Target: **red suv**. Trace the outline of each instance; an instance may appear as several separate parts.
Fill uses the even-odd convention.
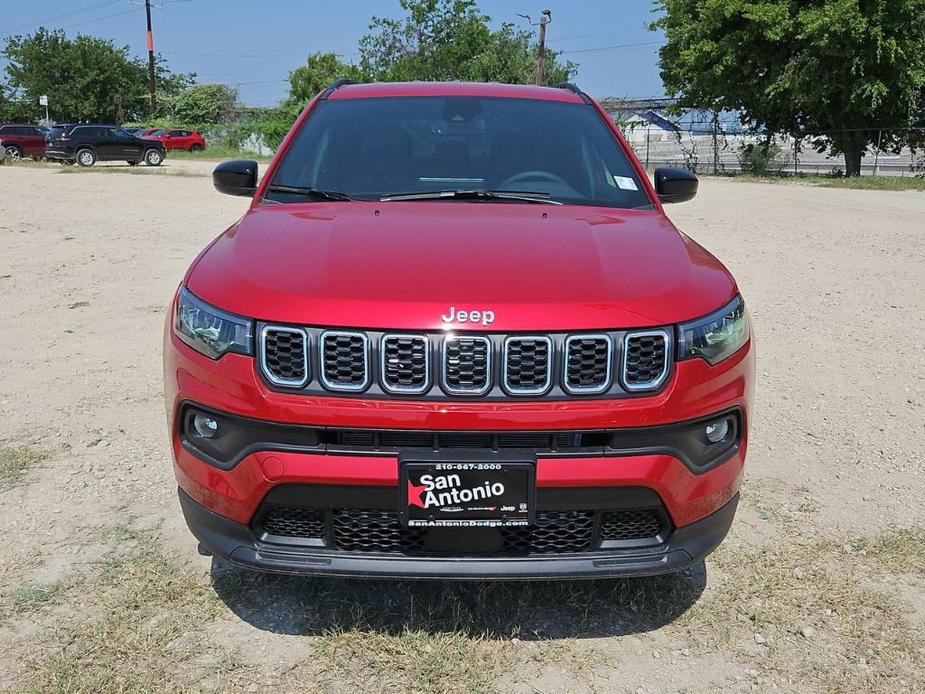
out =
[[[652,183],[608,115],[572,84],[555,88],[463,83],[355,84],[339,82],[316,97],[298,119],[259,184],[256,161],[229,161],[216,168],[212,181],[221,192],[253,197],[247,213],[203,250],[187,273],[171,306],[165,338],[166,404],[181,505],[192,532],[212,554],[245,567],[283,573],[436,578],[530,578],[644,575],[677,571],[699,561],[721,542],[733,521],[743,471],[754,377],[754,357],[748,315],[734,280],[719,261],[672,225],[661,205],[693,198],[698,180],[685,170],[658,169]]]
[[[30,125],[2,124],[0,128],[0,145],[5,149],[6,155],[15,160],[28,156],[36,159],[45,156],[46,130],[41,127]]]
[[[206,145],[205,139],[199,132],[187,130],[171,130],[159,128],[152,128],[144,131],[140,136],[146,139],[151,139],[163,142],[167,151],[174,150],[201,151],[205,149]]]

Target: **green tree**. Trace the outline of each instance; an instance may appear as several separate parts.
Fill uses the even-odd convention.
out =
[[[369,33],[360,40],[361,67],[364,74],[376,81],[439,80],[492,81],[515,83],[531,82],[537,49],[532,32],[515,29],[512,24],[504,24],[497,31],[490,28],[491,18],[480,11],[475,0],[400,0],[401,7],[408,15],[402,19],[373,17]],[[547,49],[545,82],[551,84],[565,81],[578,69],[573,63],[560,61],[558,53]]]
[[[187,88],[174,98],[169,107],[169,114],[172,121],[189,125],[204,126],[224,123],[229,120],[236,108],[237,102],[237,92],[234,88],[221,84],[197,84]]]
[[[146,64],[136,57],[130,56],[128,46],[119,47],[107,40],[80,34],[70,40],[61,29],[52,31],[41,28],[30,35],[8,37],[2,54],[7,61],[6,69],[7,83],[14,101],[37,105],[39,95],[49,95],[51,116],[59,122],[85,120],[125,122],[148,114],[148,81]],[[158,66],[159,92],[165,96],[191,82],[190,75],[172,75],[161,60]]]
[[[813,139],[816,149],[844,155],[847,175],[860,175],[861,158],[868,147],[881,139],[881,147],[895,150],[910,142],[913,133],[908,130],[925,83],[925,0],[655,0],[663,15],[651,26],[664,31],[668,43],[660,50],[661,77],[669,94],[680,97],[682,106],[741,109],[746,119],[774,133],[787,133],[796,137],[825,132],[826,136]]]
[[[359,67],[342,62],[334,53],[314,53],[307,57],[306,64],[298,67],[289,73],[290,88],[288,101],[299,109],[303,107],[318,93],[332,84],[336,79],[347,78],[356,81],[367,81],[362,71]]]

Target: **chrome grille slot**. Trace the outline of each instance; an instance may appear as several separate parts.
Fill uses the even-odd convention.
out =
[[[572,335],[565,340],[564,383],[566,391],[575,394],[592,394],[604,392],[610,387],[612,376],[612,339],[607,334],[596,334],[592,335]]]
[[[659,387],[669,371],[669,334],[663,330],[649,330],[651,331],[627,333],[624,340],[623,361],[623,384],[627,390],[636,391],[653,389]]]
[[[369,355],[368,340],[364,333],[339,331],[326,331],[321,334],[320,345],[321,379],[324,385],[331,390],[358,391],[365,389],[369,383]]]
[[[384,390],[395,393],[422,393],[429,388],[429,346],[428,337],[421,335],[400,335],[392,334],[383,336],[380,347],[380,373]]]
[[[449,393],[459,395],[481,395],[491,388],[491,344],[488,338],[479,336],[471,337],[449,336],[444,340],[442,367],[444,389]]]
[[[548,337],[542,336],[525,336],[505,338],[503,359],[504,366],[503,385],[509,393],[519,395],[533,395],[545,393],[551,385],[552,340]]]
[[[308,336],[302,329],[279,326],[266,326],[261,330],[260,349],[260,363],[264,374],[271,383],[287,387],[300,387],[306,384],[309,379],[308,350]]]

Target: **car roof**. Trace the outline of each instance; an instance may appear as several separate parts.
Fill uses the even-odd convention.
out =
[[[471,82],[395,82],[387,83],[345,84],[329,94],[328,99],[333,100],[385,97],[445,96],[473,96],[529,99],[577,103],[584,103],[583,96],[570,88]]]

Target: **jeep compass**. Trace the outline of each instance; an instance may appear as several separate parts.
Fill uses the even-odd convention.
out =
[[[166,403],[180,502],[189,528],[208,552],[242,567],[281,573],[455,579],[610,577],[674,572],[703,559],[725,536],[734,517],[745,460],[755,360],[748,315],[734,279],[717,259],[672,225],[662,206],[694,197],[698,180],[685,170],[657,169],[651,182],[610,117],[574,85],[543,87],[464,83],[354,84],[341,80],[317,96],[300,115],[262,179],[253,160],[225,162],[212,175],[218,191],[251,197],[248,211],[201,253],[185,275],[169,310],[164,349]]]

